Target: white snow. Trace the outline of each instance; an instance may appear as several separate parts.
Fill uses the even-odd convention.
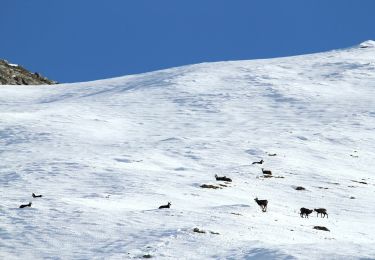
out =
[[[360,47],[364,48],[369,47],[375,47],[375,41],[371,40],[367,40],[369,41],[366,41],[360,44]]]
[[[207,63],[99,81],[51,86],[0,86],[0,259],[136,259],[148,254],[158,259],[375,259],[375,139],[375,48],[363,48],[359,46],[343,50],[277,59]],[[217,184],[214,174],[229,176],[234,181],[222,189],[201,189],[201,184]],[[299,217],[300,207],[328,209],[329,218],[317,218],[315,211],[308,219]],[[255,196],[269,201],[268,211],[264,214],[254,200]],[[261,178],[261,167],[272,170],[274,175],[285,178]],[[172,208],[160,211],[157,207],[172,201]],[[33,202],[31,208],[18,209],[19,204]],[[326,226],[331,232],[315,230],[313,226]],[[250,164],[262,158],[266,161],[262,166]],[[204,234],[192,232],[195,227],[208,231]],[[306,191],[295,191],[295,186],[304,186]],[[32,199],[33,192],[44,197]]]

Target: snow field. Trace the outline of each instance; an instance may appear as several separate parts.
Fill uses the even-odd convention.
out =
[[[158,259],[375,259],[374,195],[375,115],[375,49],[371,41],[359,46],[330,52],[277,59],[199,64],[143,74],[99,81],[51,86],[0,86],[0,259],[137,259],[148,254]],[[328,209],[329,218],[317,218],[314,211],[307,220],[299,216],[300,207]],[[234,181],[221,189],[201,189],[202,184],[217,184],[214,174],[229,176]],[[269,201],[268,211],[263,214],[254,200],[255,196]],[[261,167],[272,170],[273,174],[284,178],[262,178]],[[169,201],[173,202],[171,209],[161,210],[156,209]],[[313,226],[326,226],[331,232],[313,230]],[[18,205],[33,202],[32,207],[20,210]],[[262,158],[266,163],[261,166],[250,164]],[[31,198],[31,192],[43,194],[43,198]],[[195,227],[205,230],[205,235],[193,232]],[[303,186],[307,190],[295,191],[295,186]]]

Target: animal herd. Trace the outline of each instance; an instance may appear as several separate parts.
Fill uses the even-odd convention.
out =
[[[311,213],[315,211],[316,213],[317,211],[317,218],[319,215],[320,214],[322,218],[328,217],[328,214],[326,209],[324,208],[310,209],[303,207],[301,208],[300,209],[300,216],[303,218],[308,218]],[[256,197],[254,200],[260,207],[262,211],[263,212],[267,212],[268,200],[260,200]],[[226,176],[219,176],[215,173],[215,179],[218,181],[232,182],[232,179]],[[159,206],[159,209],[169,209],[173,203],[169,202],[167,204]],[[272,171],[270,170],[266,170],[263,168],[261,168],[263,174],[266,175],[272,175]],[[32,202],[27,203],[29,204],[23,204],[18,207],[21,208],[31,207],[32,203]],[[252,163],[252,165],[259,164],[263,164],[264,160],[263,159],[259,161],[257,161]],[[32,197],[35,198],[40,198],[43,196],[41,195],[37,195],[34,193],[32,193]]]
[[[303,218],[308,218],[309,214],[310,214],[314,211],[317,212],[317,218],[319,215],[320,214],[323,219],[326,215],[328,219],[328,214],[326,209],[322,208],[315,209],[313,210],[306,208],[302,207],[300,210],[300,216]],[[255,202],[261,207],[263,213],[267,211],[268,200],[259,200],[258,198],[254,198]],[[266,170],[263,168],[261,168],[263,174],[269,176],[273,175],[271,170]],[[258,162],[253,162],[252,165],[257,164],[263,164],[263,159]],[[273,154],[269,156],[274,156],[277,154]]]
[[[21,208],[31,207],[32,203],[32,202],[27,203],[29,204],[23,204],[18,207]],[[43,196],[41,195],[37,195],[34,193],[32,193],[32,197],[35,198],[40,198]]]
[[[303,207],[303,208],[300,209],[300,215],[303,219],[304,215],[307,219],[309,215],[310,214],[314,211],[317,212],[317,217],[318,217],[320,213],[322,218],[324,218],[326,215],[328,219],[328,212],[327,214],[326,209],[322,208],[314,209],[315,210],[308,209]]]
[[[322,218],[328,217],[328,214],[326,208],[310,209],[302,207],[300,210],[300,216],[303,218],[308,218],[311,213],[315,211],[316,213],[317,211],[317,218],[319,215],[320,214]],[[262,211],[263,212],[267,212],[268,200],[260,200],[256,197],[254,200],[260,207]],[[216,174],[215,173],[215,178],[217,181],[221,181],[232,182],[232,179],[226,176],[221,177]],[[270,170],[266,170],[263,168],[261,168],[263,174],[266,175],[272,175],[272,171]],[[167,205],[161,205],[158,209],[170,208],[171,204],[169,201]],[[259,164],[263,164],[264,160],[262,158],[260,161],[256,161],[252,163],[252,165]]]

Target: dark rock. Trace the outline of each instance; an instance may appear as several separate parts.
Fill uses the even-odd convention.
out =
[[[264,175],[259,177],[260,178],[278,178],[282,179],[286,177],[282,176],[278,176],[268,175]]]
[[[299,187],[295,187],[295,190],[305,190],[305,188],[301,186],[297,186]]]
[[[32,73],[27,70],[21,66],[13,64],[8,63],[8,61],[0,59],[0,84],[3,85],[46,85],[57,84],[57,82],[48,79],[42,76],[38,73]]]
[[[362,181],[358,181],[352,180],[352,182],[354,182],[362,184],[366,184],[366,185],[369,183]]]
[[[196,228],[193,229],[193,232],[198,233],[204,234],[207,232],[204,230],[200,230],[200,229],[196,227]],[[211,234],[220,235],[220,233],[212,231],[207,231]]]
[[[331,231],[329,229],[323,226],[314,226],[313,230],[314,229],[325,231]]]
[[[205,184],[204,184],[199,187],[204,188],[217,189],[221,189],[221,187],[213,185]]]

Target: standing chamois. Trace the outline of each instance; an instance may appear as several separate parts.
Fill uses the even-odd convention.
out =
[[[32,193],[32,197],[35,198],[41,198],[43,196],[41,195],[35,195],[35,193]]]
[[[266,212],[267,210],[268,200],[260,200],[257,198],[254,199],[256,203],[260,206],[263,212]]]
[[[326,209],[322,208],[317,208],[319,209],[314,209],[315,212],[317,212],[317,218],[320,213],[322,218],[323,216],[323,219],[326,215],[328,219],[328,212],[327,214]]]
[[[219,181],[223,181],[232,182],[232,179],[229,178],[225,176],[221,177],[220,177],[217,175],[215,175],[216,180]]]
[[[307,216],[313,212],[314,211],[303,207],[300,209],[300,216],[303,218],[304,215],[307,219],[309,217]]]
[[[170,208],[171,204],[171,202],[167,202],[169,203],[166,205],[161,205],[159,208],[159,209]]]
[[[258,163],[257,161],[252,163],[252,165],[257,164],[263,164],[264,160],[262,158]]]
[[[20,208],[31,207],[32,203],[30,202],[27,204],[23,204],[18,207]]]

